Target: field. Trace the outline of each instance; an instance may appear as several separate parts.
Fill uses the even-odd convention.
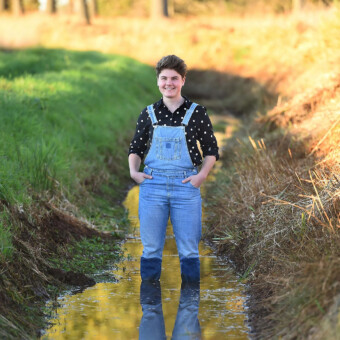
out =
[[[113,128],[109,107],[116,107],[118,112],[128,109],[129,116],[120,123],[131,133],[133,127],[130,122],[143,102],[157,97],[154,74],[150,67],[130,61],[123,67],[116,60],[127,60],[98,53],[113,53],[130,57],[151,66],[164,54],[177,54],[185,59],[190,69],[184,93],[206,105],[209,111],[226,120],[216,128],[229,136],[223,149],[222,165],[216,181],[211,183],[208,198],[211,214],[206,238],[214,242],[220,252],[228,255],[243,280],[247,281],[251,298],[249,302],[251,322],[257,338],[296,338],[333,339],[339,330],[339,278],[340,177],[340,14],[336,7],[298,14],[266,15],[255,14],[246,16],[177,18],[155,21],[139,18],[94,19],[91,26],[81,25],[76,17],[59,15],[52,18],[35,13],[16,19],[5,15],[0,21],[0,43],[5,49],[2,59],[13,53],[10,63],[4,58],[1,65],[1,86],[4,97],[22,95],[15,103],[33,108],[29,112],[38,137],[34,141],[37,155],[46,156],[54,178],[60,178],[69,188],[69,198],[82,207],[80,183],[92,183],[91,193],[101,182],[98,178],[108,178],[120,172],[114,168],[97,177],[98,169],[106,169],[110,155],[116,155],[115,144],[109,142]],[[42,179],[50,177],[39,161],[37,172],[31,164],[22,179],[34,186],[34,174],[40,173]],[[51,122],[42,123],[35,107],[42,111],[52,108],[52,121],[62,131],[48,130]],[[67,97],[65,116],[58,116],[65,108],[57,98],[73,84],[77,97]],[[80,118],[74,110],[84,111],[85,132],[72,130],[75,124],[66,124]],[[9,193],[20,193],[23,186],[17,179],[8,179]],[[126,107],[131,85],[135,94],[131,107]],[[3,228],[5,244],[11,245],[9,228]],[[47,85],[39,91],[32,85],[37,78]],[[39,49],[13,52],[13,49],[41,45]],[[36,190],[51,192],[49,187],[38,187],[45,182],[38,180]],[[88,152],[83,143],[93,138],[95,142]],[[85,168],[81,162],[66,164],[70,157],[77,160],[85,159]],[[52,140],[41,140],[44,129],[52,136]],[[93,116],[98,104],[103,117]],[[95,93],[84,101],[83,91]],[[38,70],[50,67],[56,71],[50,73]],[[30,61],[40,54],[39,64]],[[11,137],[17,129],[7,127]],[[23,150],[24,136],[17,142]],[[93,126],[98,130],[93,137],[90,132]],[[59,140],[69,140],[70,144],[61,145]],[[77,173],[77,179],[69,178],[70,173]],[[239,121],[236,125],[230,124],[235,118]],[[50,57],[57,60],[50,66]],[[17,145],[6,136],[10,145]],[[74,151],[69,145],[78,145]],[[68,69],[68,59],[73,67]],[[22,91],[32,91],[23,95]]]

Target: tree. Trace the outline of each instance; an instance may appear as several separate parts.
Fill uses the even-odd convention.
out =
[[[24,9],[23,0],[12,0],[12,10],[15,15],[20,15],[24,14]]]
[[[0,0],[0,13],[6,11],[8,8],[8,1],[6,0]]]
[[[52,14],[56,13],[56,0],[47,0],[46,7],[46,12],[50,14]]]
[[[84,21],[85,23],[89,25],[90,23],[90,19],[89,12],[86,0],[80,0],[80,13],[81,17]]]
[[[154,18],[168,17],[168,5],[167,0],[151,0],[151,16]]]

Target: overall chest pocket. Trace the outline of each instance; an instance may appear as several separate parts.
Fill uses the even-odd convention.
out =
[[[157,159],[164,160],[177,160],[181,159],[181,138],[156,137],[155,141],[156,143],[156,155]]]

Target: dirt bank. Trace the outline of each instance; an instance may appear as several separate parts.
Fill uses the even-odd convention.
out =
[[[113,244],[117,243],[117,236],[111,234],[98,231],[85,222],[80,220],[69,213],[60,210],[51,204],[39,202],[33,211],[31,206],[29,213],[9,206],[2,202],[1,211],[7,211],[11,219],[11,223],[16,226],[16,231],[13,236],[13,252],[11,258],[1,260],[0,297],[0,311],[1,337],[8,339],[26,338],[37,335],[38,330],[44,326],[44,306],[47,299],[54,299],[60,290],[65,289],[66,285],[72,285],[80,287],[92,286],[96,283],[92,278],[79,271],[71,270],[66,270],[50,261],[55,257],[59,259],[65,258],[69,261],[73,261],[73,257],[78,254],[70,251],[70,246],[82,240],[90,240],[95,239],[101,242]],[[84,260],[92,254],[82,254]],[[117,252],[117,248],[111,251]]]

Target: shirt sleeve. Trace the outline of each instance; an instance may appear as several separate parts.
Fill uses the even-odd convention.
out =
[[[151,123],[151,121],[147,112],[147,111],[146,107],[140,114],[140,115],[137,121],[136,129],[135,134],[130,144],[128,155],[132,154],[130,153],[137,154],[143,160],[145,154],[147,149],[147,146],[149,138],[149,130]]]
[[[197,126],[198,138],[203,154],[203,157],[210,155],[215,156],[217,161],[219,158],[219,154],[218,150],[219,150],[216,138],[214,134],[212,124],[205,107],[199,105],[196,111],[198,122]]]

